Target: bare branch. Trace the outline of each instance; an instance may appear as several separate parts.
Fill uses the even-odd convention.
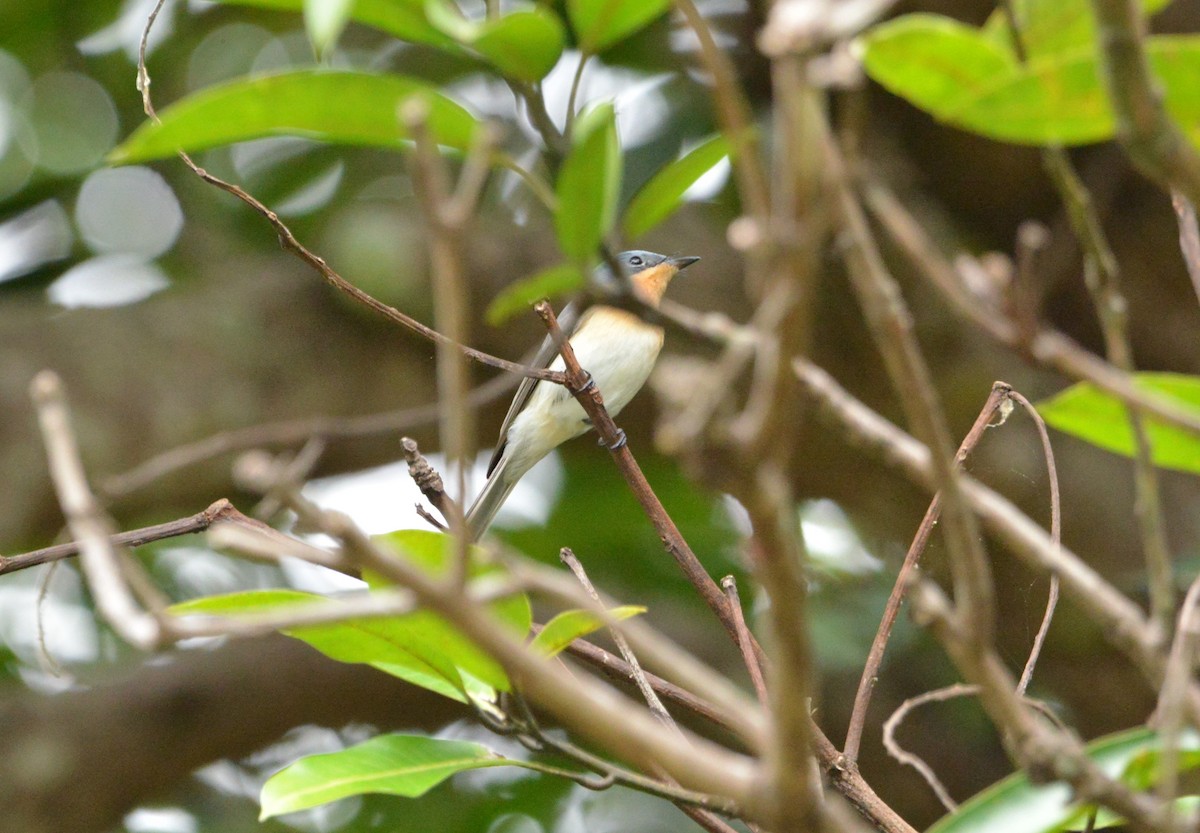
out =
[[[88,486],[75,437],[72,431],[61,381],[52,371],[41,371],[31,383],[31,396],[34,401],[56,491],[71,533],[78,543],[83,569],[99,610],[112,627],[130,644],[143,650],[156,648],[163,638],[162,627],[155,616],[139,608],[122,573],[121,554],[114,546],[112,539],[116,531],[110,519],[106,517]]]
[[[934,496],[907,552],[886,605],[884,613],[870,649],[858,687],[848,727],[843,753],[848,762],[857,761],[867,711],[879,669],[905,594],[940,514],[940,492]],[[1001,382],[996,382],[976,420],[959,447],[955,458],[961,463],[970,455],[997,413],[1011,392],[1011,386]]]
[[[1091,4],[1096,16],[1102,73],[1116,120],[1118,139],[1138,167],[1166,189],[1176,188],[1194,204],[1200,201],[1200,155],[1169,117],[1164,107],[1162,91],[1152,73],[1145,49],[1146,24],[1140,3],[1135,0],[1092,0]]]

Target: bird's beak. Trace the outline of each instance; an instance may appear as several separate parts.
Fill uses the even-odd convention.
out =
[[[667,262],[677,270],[682,270],[694,263],[700,260],[700,257],[694,256],[684,256],[680,257],[674,257],[668,258]]]

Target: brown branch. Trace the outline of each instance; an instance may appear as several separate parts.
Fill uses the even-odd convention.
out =
[[[1200,227],[1198,227],[1196,211],[1194,206],[1180,191],[1172,190],[1172,204],[1177,216],[1181,251],[1186,268],[1198,299],[1200,299]]]
[[[957,697],[972,696],[978,693],[978,685],[955,684],[946,687],[926,692],[907,699],[888,717],[883,726],[883,743],[887,752],[901,764],[910,766],[917,771],[930,787],[948,812],[953,812],[959,807],[928,763],[917,755],[903,748],[897,741],[895,736],[900,725],[911,711],[925,704],[933,702],[943,702]]]
[[[114,546],[135,548],[147,543],[203,531],[219,521],[229,520],[256,526],[266,526],[242,514],[227,499],[221,498],[201,512],[191,516],[112,535],[110,539]],[[77,555],[82,547],[78,540],[11,556],[0,556],[0,575],[44,564]]]
[[[889,639],[906,592],[940,514],[940,492],[934,496],[907,552],[886,605],[884,613],[867,657],[857,690],[847,732],[843,754],[849,764],[854,764],[857,760],[871,696]],[[961,463],[971,454],[998,411],[1011,393],[1011,386],[1001,382],[996,382],[977,418],[960,445],[955,458]]]
[[[1088,381],[1125,402],[1136,405],[1149,415],[1194,434],[1200,434],[1200,419],[1170,402],[1140,390],[1131,377],[1057,331],[1042,327],[1030,341],[1025,341],[1017,327],[996,310],[968,291],[955,268],[947,261],[923,228],[896,197],[880,181],[871,181],[864,189],[866,203],[883,228],[915,267],[951,305],[954,311],[980,331],[1002,344],[1029,356],[1038,363],[1055,369],[1072,379]]]
[[[994,592],[977,520],[963,498],[948,427],[928,369],[914,335],[911,315],[892,275],[888,272],[857,197],[851,187],[842,157],[826,127],[823,137],[824,158],[834,185],[839,217],[851,240],[845,255],[853,287],[896,394],[914,433],[930,450],[931,472],[941,497],[945,536],[956,601],[965,613],[963,624],[973,633],[973,642],[981,647],[992,643],[994,627]]]
[[[99,491],[108,499],[119,498],[134,492],[173,472],[225,454],[259,448],[303,443],[315,437],[327,440],[348,439],[394,433],[435,421],[437,417],[437,402],[407,408],[356,417],[325,417],[303,418],[266,423],[223,431],[202,439],[172,448],[153,456],[125,472],[105,478],[101,483]],[[467,405],[476,407],[489,403],[515,387],[519,377],[503,373],[475,388],[467,397]]]
[[[624,436],[604,407],[600,393],[594,384],[589,385],[589,377],[580,366],[569,343],[564,336],[550,304],[542,301],[534,309],[542,319],[559,347],[566,367],[564,383],[587,414],[605,446],[609,449],[627,483],[653,525],[667,551],[676,561],[689,581],[708,605],[736,644],[739,638],[735,619],[725,596],[700,562],[670,517],[645,477],[625,442]]]
[[[1048,534],[1004,497],[964,475],[964,495],[989,530],[1023,561],[1036,570],[1059,576],[1064,591],[1100,628],[1106,639],[1131,660],[1154,686],[1161,685],[1165,669],[1157,629],[1151,627],[1137,605],[1101,577],[1076,554],[1052,541]],[[793,364],[799,378],[818,406],[818,414],[831,421],[850,441],[904,471],[909,478],[926,489],[933,490],[930,456],[924,446],[852,396],[826,372],[806,362],[797,361]],[[1188,693],[1189,715],[1200,716],[1200,692],[1192,685]]]
[[[1116,136],[1136,165],[1165,189],[1177,189],[1194,204],[1200,201],[1200,156],[1184,134],[1170,118],[1164,106],[1162,91],[1152,72],[1145,49],[1146,23],[1138,0],[1092,0],[1091,4],[1096,16],[1101,68],[1116,121]]]
[[[757,697],[764,709],[769,708],[769,698],[762,667],[753,645],[753,637],[745,622],[735,577],[727,574],[721,581],[721,585],[724,590],[738,630],[739,638],[738,645]]]
[[[324,259],[304,246],[275,212],[239,186],[228,182],[210,173],[195,163],[187,153],[179,152],[179,157],[200,179],[235,197],[265,219],[276,232],[281,246],[318,272],[329,285],[388,319],[436,343],[449,346],[478,362],[527,377],[562,384],[562,373],[543,368],[535,368],[508,361],[456,342],[445,335],[370,295],[349,282],[328,265]],[[158,117],[151,99],[150,88],[151,83],[146,64],[146,47],[150,32],[165,1],[160,0],[149,16],[141,38],[138,60],[138,87],[142,94],[144,112],[157,123]]]
[[[959,621],[942,591],[930,581],[920,581],[913,590],[912,601],[916,622],[931,631],[968,682],[978,686],[979,700],[1002,736],[1009,754],[1016,764],[1041,779],[1062,781],[1073,787],[1077,799],[1101,804],[1124,816],[1135,831],[1150,833],[1161,830],[1162,812],[1155,799],[1134,790],[1108,775],[1088,757],[1080,742],[1067,732],[1053,729],[1038,718],[1015,691],[1015,683],[992,647],[980,648]]]
[[[163,630],[157,617],[139,607],[123,574],[140,570],[140,564],[122,564],[123,550],[118,550],[111,541],[116,532],[112,521],[104,513],[88,485],[75,436],[72,430],[61,381],[52,371],[41,371],[31,383],[31,396],[35,404],[52,477],[61,507],[72,535],[78,540],[83,570],[99,611],[120,636],[134,646],[144,650],[156,647],[163,638]]]
[[[401,448],[408,467],[409,475],[425,497],[447,519],[462,511],[456,507],[454,500],[446,494],[441,476],[421,453],[416,440],[405,436],[401,441]]]
[[[1035,423],[1043,448],[1043,454],[1046,462],[1051,504],[1051,546],[1061,548],[1061,499],[1056,462],[1045,421],[1026,397],[1015,391],[1010,391],[1010,398],[1022,406]],[[1051,575],[1046,608],[1018,684],[1017,694],[1024,695],[1029,685],[1050,627],[1060,594],[1060,583],[1057,575]]]

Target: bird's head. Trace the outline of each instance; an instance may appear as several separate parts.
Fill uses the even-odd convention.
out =
[[[635,293],[645,302],[657,307],[672,278],[681,270],[700,259],[694,256],[675,257],[642,250],[632,250],[619,253],[617,258],[626,278],[632,286]]]

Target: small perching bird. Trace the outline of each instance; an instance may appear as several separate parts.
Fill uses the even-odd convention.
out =
[[[557,446],[588,431],[592,426],[581,406],[564,386],[527,378],[520,385],[502,425],[498,444],[489,465],[487,482],[466,515],[466,527],[471,540],[478,540],[521,477]],[[664,342],[664,329],[645,322],[631,312],[604,305],[594,305],[584,313],[568,339],[582,368],[589,372],[602,397],[607,411],[614,416],[632,399],[650,375]],[[694,257],[674,257],[637,250],[619,253],[617,260],[638,299],[657,308],[673,276],[700,258]],[[547,338],[533,364],[562,371],[565,365],[553,342]],[[570,329],[569,316],[564,313],[565,326]]]

